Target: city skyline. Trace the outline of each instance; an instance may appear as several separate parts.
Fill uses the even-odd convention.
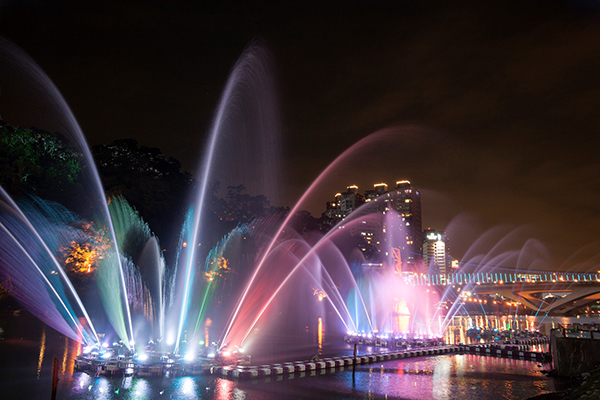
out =
[[[414,188],[409,180],[398,180],[395,187],[389,188],[386,182],[375,183],[372,189],[365,189],[361,195],[358,185],[348,185],[345,192],[337,192],[333,201],[326,202],[326,208],[322,215],[335,223],[343,224],[346,219],[364,219],[355,227],[350,227],[351,236],[361,235],[365,243],[361,248],[369,265],[373,262],[379,261],[393,268],[398,272],[415,271],[422,273],[436,273],[445,274],[454,272],[460,265],[460,260],[451,256],[448,237],[445,232],[429,227],[422,227],[421,197],[418,188]],[[380,219],[370,220],[367,215],[376,214],[386,214],[389,210],[397,212],[396,218],[401,218],[402,231],[407,237],[388,235],[394,227],[393,219]],[[415,259],[416,255],[424,263],[415,269]],[[366,246],[374,246],[377,250],[377,254],[372,254]]]
[[[360,237],[362,241],[359,247],[362,251],[367,262],[382,262],[392,267],[398,272],[408,271],[417,272],[424,272],[421,264],[423,253],[421,200],[419,191],[406,180],[398,180],[396,186],[389,189],[386,183],[376,183],[373,189],[366,190],[362,195],[357,185],[349,185],[346,192],[336,193],[334,201],[326,203],[326,211],[321,215],[328,218],[333,225],[343,228],[347,227],[351,237]]]

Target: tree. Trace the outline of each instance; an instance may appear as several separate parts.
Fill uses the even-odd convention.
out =
[[[174,158],[165,156],[159,149],[141,146],[133,139],[114,140],[111,144],[94,146],[92,150],[105,190],[109,196],[122,195],[140,214],[159,238],[166,240],[176,240],[172,233],[178,231],[178,224],[183,220],[176,218],[186,211],[186,201],[194,183],[190,173],[182,172],[180,162]]]
[[[223,219],[229,221],[234,221],[238,223],[245,223],[252,219],[263,217],[267,215],[270,208],[270,204],[267,198],[263,195],[252,196],[246,193],[244,193],[245,189],[244,185],[227,186],[227,193],[225,201],[225,207],[223,215]]]
[[[57,201],[63,203],[67,203],[71,193],[81,186],[78,181],[82,170],[81,154],[69,144],[65,137],[57,133],[53,134],[36,128],[28,129],[11,126],[0,119],[0,184],[13,195],[23,192],[33,193],[43,198]]]

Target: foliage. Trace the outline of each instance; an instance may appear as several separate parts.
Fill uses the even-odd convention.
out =
[[[221,217],[225,221],[234,221],[237,223],[245,223],[253,219],[264,217],[281,212],[281,208],[271,207],[268,199],[263,195],[252,196],[243,192],[247,189],[242,184],[235,186],[228,186]]]
[[[34,193],[41,197],[55,199],[60,199],[59,191],[68,191],[78,184],[78,179],[82,169],[80,153],[68,144],[67,140],[59,134],[53,134],[39,129],[28,129],[10,126],[0,119],[0,184],[6,189],[14,193],[24,191]]]
[[[159,149],[140,146],[134,139],[121,139],[106,145],[100,145],[92,147],[92,152],[105,189],[110,197],[122,196],[140,213],[159,238],[167,240],[168,236],[181,221],[177,217],[186,209],[185,202],[195,183],[189,173],[181,171],[181,163],[173,158],[165,156]]]
[[[61,249],[64,259],[63,263],[68,273],[79,280],[86,279],[94,275],[90,274],[95,271],[97,267],[97,261],[102,255],[102,249],[100,246],[96,246],[89,242],[85,242],[81,243],[73,241],[70,248],[66,249]]]
[[[316,218],[311,215],[308,211],[304,210],[300,210],[295,213],[290,220],[289,224],[293,228],[300,234],[303,236],[311,232],[315,232],[315,231],[323,233],[323,234],[329,231],[332,227],[330,219],[326,217]]]
[[[190,174],[181,170],[180,161],[162,154],[159,149],[142,146],[132,139],[121,139],[105,145],[93,146],[92,153],[107,196],[112,197],[123,196],[143,217],[158,237],[165,241],[165,247],[171,247],[171,241],[176,240],[176,231],[196,185]],[[12,193],[28,192],[44,198],[59,202],[70,208],[78,208],[73,204],[80,196],[73,196],[76,189],[81,189],[79,180],[82,169],[82,156],[70,146],[63,136],[36,129],[27,129],[10,126],[0,119],[0,184]],[[228,186],[225,197],[219,197],[219,182],[213,182],[206,203],[210,212],[204,223],[211,225],[215,238],[221,237],[236,226],[256,219],[278,215],[282,218],[289,212],[289,208],[272,206],[264,195],[249,195],[243,185]],[[302,211],[293,217],[292,224],[301,235],[314,230],[325,232],[331,228],[327,220],[313,218],[307,211]]]

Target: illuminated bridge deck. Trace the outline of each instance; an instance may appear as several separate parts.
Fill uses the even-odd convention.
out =
[[[600,284],[600,274],[596,273],[545,272],[538,272],[534,273],[524,272],[514,272],[510,273],[498,272],[483,272],[481,273],[464,273],[442,274],[405,274],[404,277],[407,282],[414,285],[440,285],[471,284],[481,285],[485,284],[490,285],[499,285],[516,283],[527,284],[546,283],[550,284],[555,283],[565,284],[572,283],[591,283]]]

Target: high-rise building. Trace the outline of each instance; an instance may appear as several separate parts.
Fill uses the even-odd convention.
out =
[[[353,224],[348,232],[353,235],[361,235],[364,239],[366,244],[375,247],[381,258],[388,259],[399,271],[420,272],[419,262],[422,258],[421,204],[419,191],[413,188],[408,180],[396,181],[396,187],[389,191],[386,183],[375,184],[373,189],[365,191],[364,196],[359,194],[357,186],[349,186],[346,192],[336,194],[335,201],[327,203],[327,209],[324,214],[338,222],[345,218],[362,205],[366,204],[359,211],[360,215],[353,214],[355,218],[360,218],[359,222]],[[370,218],[369,216],[379,212],[383,218]]]
[[[445,232],[440,232],[430,228],[429,228],[423,232],[423,258],[429,272],[435,274],[446,274],[451,273],[452,269],[451,262],[449,255],[448,240]]]
[[[341,213],[340,204],[341,193],[336,193],[333,201],[326,203],[326,210],[323,215],[335,221],[340,221],[343,217]]]
[[[373,189],[365,191],[365,195],[364,196],[365,202],[370,202],[384,194],[388,192],[387,188],[388,186],[387,184],[383,183],[377,183],[379,184],[375,184]]]
[[[352,185],[347,187],[346,192],[336,193],[334,202],[327,202],[327,208],[325,212],[325,215],[338,221],[344,218],[364,203],[364,196],[358,193],[358,186]]]
[[[405,227],[406,237],[406,244],[402,255],[405,260],[407,265],[415,270],[415,272],[421,272],[416,270],[418,262],[422,260],[422,220],[420,192],[411,185],[410,181],[406,180],[401,180],[396,182],[394,201],[394,208],[401,217]]]

